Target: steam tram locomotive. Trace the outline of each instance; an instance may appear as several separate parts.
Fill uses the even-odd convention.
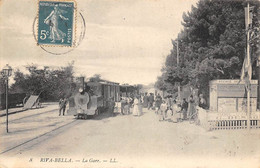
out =
[[[108,109],[109,105],[109,102],[112,100],[116,102],[120,101],[120,87],[119,83],[112,82],[104,80],[99,80],[101,81],[94,81],[88,82],[83,85],[84,87],[69,98],[69,105],[68,114],[76,116],[76,118],[86,119],[91,116],[97,115]]]

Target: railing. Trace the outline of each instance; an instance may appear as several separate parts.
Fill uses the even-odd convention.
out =
[[[198,111],[198,117],[202,126],[208,130],[221,130],[240,129],[247,129],[250,124],[250,129],[255,129],[260,128],[260,112],[255,112],[251,113],[250,122],[249,124],[247,122],[247,117],[246,113],[226,113],[208,112],[205,110],[199,108]]]
[[[247,120],[209,120],[208,123],[209,124],[208,127],[209,130],[214,130],[231,129],[246,129],[248,127]],[[253,129],[260,128],[260,120],[250,120],[250,128]]]

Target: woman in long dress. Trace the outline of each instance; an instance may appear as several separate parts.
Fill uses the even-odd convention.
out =
[[[142,113],[142,104],[140,98],[136,97],[134,100],[133,115],[136,116],[140,116]]]
[[[173,113],[171,118],[172,120],[172,122],[177,123],[178,119],[177,114],[178,110],[177,112],[178,108],[178,106],[176,102],[176,100],[174,100],[172,105],[172,109]]]
[[[191,117],[195,112],[195,101],[192,95],[189,97],[188,111],[188,117]]]

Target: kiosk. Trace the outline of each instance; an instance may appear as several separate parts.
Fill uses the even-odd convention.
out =
[[[227,113],[240,112],[247,112],[247,92],[245,88],[245,84],[244,81],[236,80],[214,80],[210,82],[210,111],[213,112]],[[255,112],[257,107],[257,80],[251,80],[251,108],[251,112]]]
[[[214,80],[209,83],[210,95],[210,109],[206,110],[199,108],[197,109],[199,114],[199,118],[201,125],[209,130],[224,129],[244,129],[249,127],[252,128],[260,128],[260,113],[257,109],[257,80],[250,80],[251,85],[251,89],[250,104],[251,108],[250,113],[250,117],[249,119],[250,123],[248,123],[247,102],[247,92],[245,88],[245,84],[244,81],[236,80]]]

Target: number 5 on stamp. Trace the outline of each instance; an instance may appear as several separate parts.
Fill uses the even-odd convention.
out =
[[[75,41],[75,36],[74,34],[76,27],[74,20],[76,14],[75,9],[76,9],[76,5],[75,1],[71,0],[39,0],[38,7],[38,30],[37,41],[39,45],[52,46],[54,45],[59,46],[69,46],[69,47],[73,46],[73,41]]]

